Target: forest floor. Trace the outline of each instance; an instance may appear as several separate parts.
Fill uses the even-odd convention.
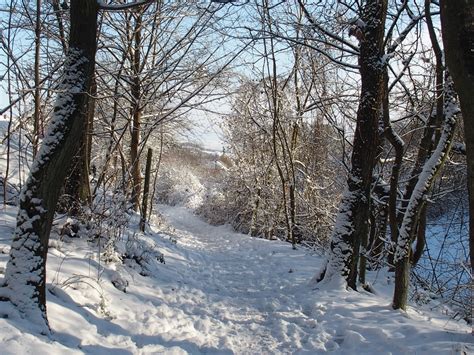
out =
[[[157,263],[148,276],[141,276],[138,268],[116,262],[105,263],[97,258],[97,252],[84,240],[57,243],[50,249],[48,260],[48,312],[52,333],[49,337],[35,334],[27,322],[3,305],[0,311],[9,315],[9,319],[0,319],[0,354],[67,354],[71,353],[116,354],[314,354],[329,352],[336,354],[463,354],[474,353],[473,336],[470,328],[462,321],[456,321],[441,312],[411,307],[407,312],[393,311],[389,305],[394,281],[386,271],[368,273],[376,293],[356,292],[316,285],[310,281],[323,264],[323,258],[303,248],[293,250],[288,243],[251,238],[233,231],[227,226],[210,226],[184,207],[158,206],[168,226],[154,227],[145,235],[139,236],[149,243],[153,243],[164,256],[165,264]],[[4,269],[7,258],[9,240],[14,224],[14,209],[7,209],[1,214],[0,233],[0,267]],[[122,291],[112,285],[112,281],[122,285]]]

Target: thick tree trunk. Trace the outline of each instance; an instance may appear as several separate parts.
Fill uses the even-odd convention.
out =
[[[63,76],[55,106],[52,120],[45,138],[32,166],[29,177],[20,197],[20,205],[10,255],[5,274],[5,283],[0,292],[1,299],[11,301],[24,316],[43,331],[48,332],[48,325],[46,311],[46,261],[49,237],[57,201],[71,160],[78,148],[87,114],[87,98],[94,69],[96,45],[97,17],[98,6],[96,0],[72,0],[70,7],[71,23],[69,45]]]
[[[465,143],[466,143],[468,185],[469,195],[469,225],[470,255],[471,269],[474,274],[474,99],[474,54],[473,50],[474,46],[474,2],[471,0],[441,0],[441,19],[443,39],[445,51],[446,62],[454,82],[455,87],[459,97],[464,124]]]
[[[90,173],[91,136],[95,106],[96,87],[95,80],[92,79],[90,90],[90,94],[87,99],[87,112],[80,140],[78,153],[74,157],[64,185],[64,192],[67,197],[66,200],[68,204],[67,208],[70,214],[75,215],[79,213],[82,205],[89,204],[91,203],[91,193],[89,177]]]
[[[331,243],[331,253],[324,279],[338,278],[342,276],[349,287],[356,289],[357,273],[357,266],[359,258],[360,241],[366,239],[369,233],[369,206],[373,169],[376,162],[376,154],[379,143],[379,121],[383,95],[383,80],[384,64],[382,59],[383,49],[383,40],[387,7],[387,0],[374,0],[365,3],[361,19],[364,27],[360,30],[364,33],[361,37],[359,61],[362,85],[351,161],[352,165],[343,197],[337,217]]]

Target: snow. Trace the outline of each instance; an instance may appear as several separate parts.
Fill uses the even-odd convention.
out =
[[[415,268],[415,273],[425,280],[426,296],[437,301],[431,301],[431,307],[443,308],[445,303],[450,302],[452,309],[459,313],[458,318],[473,316],[469,313],[472,303],[472,278],[469,263],[469,246],[468,215],[468,207],[459,201],[456,206],[452,206],[445,212],[428,221],[427,228],[427,240],[426,251]],[[420,293],[420,297],[424,297],[425,295]]]
[[[258,239],[234,232],[227,226],[211,226],[197,217],[186,207],[159,205],[157,209],[167,221],[167,225],[153,226],[147,234],[138,234],[134,224],[127,233],[158,248],[157,252],[164,254],[165,263],[149,264],[149,276],[142,276],[133,264],[107,263],[98,259],[98,249],[82,238],[65,239],[50,249],[48,257],[48,313],[52,334],[44,337],[35,333],[27,319],[22,319],[8,303],[0,302],[0,318],[0,354],[34,353],[39,354],[158,354],[315,354],[329,352],[336,354],[441,354],[474,352],[472,330],[464,323],[441,314],[409,307],[408,312],[392,311],[390,304],[393,285],[392,277],[386,271],[372,272],[368,275],[376,294],[328,288],[316,289],[310,281],[316,270],[320,269],[324,260],[301,247],[294,251],[288,243]],[[16,211],[13,207],[6,207],[1,215],[0,234],[11,235]],[[6,265],[7,253],[0,255],[0,267]],[[2,239],[0,249],[6,251],[9,241]]]
[[[351,245],[347,243],[347,236],[352,234],[354,226],[352,218],[352,209],[355,202],[358,198],[356,192],[350,191],[347,187],[343,194],[343,196],[336,219],[336,222],[331,240],[331,250],[330,257],[327,263],[326,273],[322,283],[335,289],[344,289],[346,286],[346,282],[344,278],[349,272],[346,265],[351,254],[353,253]],[[352,175],[350,179],[356,179]]]
[[[123,4],[108,4],[103,0],[97,0],[97,3],[100,9],[108,11],[120,11],[135,7],[138,7],[145,4],[150,3],[153,1],[151,0],[147,0],[135,1]]]

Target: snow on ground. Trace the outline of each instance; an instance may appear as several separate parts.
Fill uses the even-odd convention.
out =
[[[9,319],[0,318],[0,354],[67,354],[71,353],[118,354],[313,354],[328,352],[336,354],[461,354],[474,352],[473,337],[469,327],[439,314],[419,311],[412,308],[406,313],[392,310],[390,304],[393,283],[386,273],[371,273],[376,294],[341,290],[318,289],[309,281],[322,264],[322,259],[304,249],[292,250],[288,243],[257,239],[233,232],[228,226],[209,226],[184,207],[159,206],[159,210],[168,221],[170,234],[151,232],[144,237],[158,245],[165,258],[166,264],[160,264],[149,277],[142,276],[135,269],[118,264],[105,264],[97,259],[97,251],[84,241],[75,239],[73,243],[59,243],[51,249],[48,258],[48,313],[53,334],[50,338],[32,333],[27,320],[19,318],[7,303],[0,303],[0,314],[9,314]],[[2,236],[11,234],[15,211],[10,207],[1,215],[0,232]],[[115,288],[110,280],[128,283],[125,293]],[[8,252],[7,242],[2,238],[0,252]],[[4,267],[8,254],[0,254],[0,266]]]

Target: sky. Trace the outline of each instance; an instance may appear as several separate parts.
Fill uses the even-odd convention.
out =
[[[201,117],[194,120],[198,123],[194,127],[190,133],[188,138],[192,141],[198,143],[206,149],[211,150],[222,151],[224,144],[222,140],[222,135],[223,133],[213,118],[205,117]]]

